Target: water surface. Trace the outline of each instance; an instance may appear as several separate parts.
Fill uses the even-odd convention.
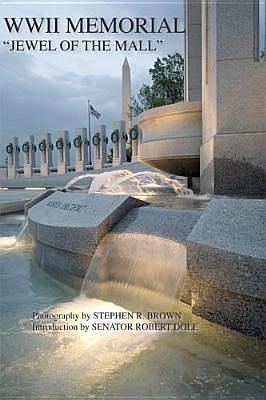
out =
[[[99,287],[93,286],[82,295],[54,280],[32,263],[30,242],[19,245],[13,250],[0,250],[1,306],[1,399],[81,399],[111,397],[121,398],[190,399],[265,399],[265,365],[264,354],[265,348],[261,342],[213,324],[191,315],[189,307],[144,290],[117,283],[109,284]],[[86,333],[67,331],[58,333],[52,332],[32,332],[32,312],[47,310],[54,313],[133,310],[132,311],[163,310],[179,310],[185,320],[198,325],[200,331],[163,333],[107,331]],[[0,236],[13,236],[24,218],[20,214],[0,217]]]

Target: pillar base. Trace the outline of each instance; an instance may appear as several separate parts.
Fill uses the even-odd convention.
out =
[[[113,164],[113,167],[122,165],[125,161],[123,163],[122,159],[118,158],[120,159],[115,158],[117,159],[113,159],[112,166]]]
[[[17,169],[15,168],[10,168],[9,166],[8,171],[8,178],[11,179],[15,179],[17,175]]]
[[[46,176],[50,175],[50,170],[48,164],[41,164],[40,171],[41,176]]]
[[[266,149],[265,142],[266,132],[260,133],[249,133],[217,134],[201,147],[201,192],[205,192],[214,193],[220,195],[258,196],[265,197],[266,189],[266,172],[264,160]]]
[[[133,156],[132,155],[131,162],[139,162],[140,161],[140,157],[138,156]]]
[[[62,163],[64,164],[60,164],[60,162],[57,167],[57,171],[58,175],[62,175],[67,173],[68,171],[67,172],[67,168],[66,164]]]
[[[27,164],[25,165],[24,166],[24,177],[31,177],[33,174],[32,166],[31,164]]]
[[[77,161],[75,165],[75,171],[78,172],[82,172],[86,170],[86,164],[82,161]]]
[[[102,169],[104,166],[103,160],[99,159],[101,160],[95,160],[93,164],[95,170],[100,169]]]

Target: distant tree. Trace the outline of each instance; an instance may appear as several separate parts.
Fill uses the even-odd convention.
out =
[[[136,98],[133,96],[131,106],[131,116],[136,116],[143,111],[152,108],[168,104],[172,104],[183,100],[184,96],[184,59],[180,54],[177,53],[163,57],[162,59],[158,58],[155,62],[153,68],[149,69],[149,73],[151,76],[152,84],[150,85],[143,84]]]
[[[132,148],[130,145],[130,147],[126,149],[126,157],[128,162],[131,162],[132,156]]]
[[[110,149],[110,152],[107,156],[108,163],[112,163],[113,159],[113,149]]]
[[[126,149],[126,157],[128,162],[130,162],[132,157],[132,151],[131,147]],[[113,161],[113,149],[110,149],[110,153],[107,156],[108,163],[112,163]]]

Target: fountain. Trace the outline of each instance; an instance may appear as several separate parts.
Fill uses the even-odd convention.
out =
[[[97,174],[91,174],[91,173],[80,175],[72,179],[64,186],[63,191],[75,190],[79,189],[84,191],[84,186],[78,187],[77,184],[89,180],[89,182],[85,187],[88,187],[88,193],[100,193],[112,195],[121,194],[131,195],[138,198],[144,198],[143,195],[148,196],[175,193],[181,196],[189,196],[193,195],[193,192],[185,187],[184,183],[177,177],[171,176],[157,172],[147,171],[134,172],[124,169],[108,172]],[[28,232],[28,223],[27,218],[17,236],[12,238],[2,238],[0,245],[3,248],[13,248],[19,240],[23,239]],[[52,190],[41,194],[38,198],[34,199],[27,207],[27,210],[45,198],[54,193]]]
[[[135,173],[129,173],[116,178],[108,180],[98,187],[98,190],[103,193],[122,194],[126,193],[135,196],[146,194],[146,195],[161,194],[165,192],[174,192],[181,195],[190,195],[194,193],[185,187],[178,179],[174,179],[157,172],[142,171]],[[90,193],[95,189],[93,184],[89,191]]]
[[[96,193],[119,194],[138,195],[145,194],[150,195],[157,194],[161,194],[165,192],[173,192],[180,195],[191,195],[194,193],[189,189],[177,177],[167,175],[159,172],[145,171],[136,172],[134,173],[128,170],[123,170],[104,172],[96,175],[94,174],[89,174],[81,175],[70,180],[70,182],[65,185],[64,189],[67,190],[84,180],[93,179],[89,188],[88,193]]]
[[[62,189],[44,194],[27,207],[28,218],[17,236],[17,246],[11,251],[1,251],[1,272],[5,280],[2,313],[4,331],[2,336],[3,368],[3,396],[29,398],[45,393],[46,397],[79,398],[137,395],[141,398],[148,396],[175,397],[177,392],[182,398],[241,398],[245,395],[255,398],[264,392],[262,345],[254,340],[202,319],[190,311],[201,306],[199,292],[192,292],[194,302],[191,307],[177,300],[189,295],[198,282],[190,280],[198,273],[203,271],[202,264],[206,260],[199,259],[200,271],[194,264],[194,245],[202,255],[202,241],[207,241],[204,216],[209,210],[170,208],[163,203],[154,207],[142,199],[196,199],[175,177],[163,174],[120,170],[97,175],[88,174],[74,178]],[[29,229],[32,236],[32,249],[23,240]],[[217,198],[215,212],[225,218],[225,214]],[[11,232],[10,240],[16,239],[15,232]],[[206,282],[200,282],[207,292]],[[207,215],[207,222],[212,223],[212,219]],[[218,237],[213,235],[213,244]],[[219,281],[223,277],[220,270]]]
[[[100,174],[86,174],[74,178],[62,189],[45,193],[28,206],[28,220],[22,232],[18,236],[18,240],[29,230],[33,239],[33,253],[35,261],[53,276],[77,288],[88,286],[89,294],[94,287],[102,293],[103,288],[117,284],[137,287],[173,298],[180,298],[191,306],[193,312],[205,318],[248,334],[258,336],[263,338],[265,334],[261,317],[261,304],[264,304],[264,290],[261,275],[254,274],[254,268],[263,271],[262,265],[265,255],[258,244],[263,234],[262,218],[255,216],[257,229],[256,236],[246,244],[245,238],[251,228],[248,217],[256,208],[258,215],[263,213],[264,203],[260,200],[249,201],[233,199],[213,199],[205,212],[205,206],[199,206],[203,199],[193,195],[180,178],[155,171],[131,171],[126,168]],[[17,242],[16,237],[2,238],[0,244],[2,248],[12,248]],[[236,303],[241,304],[245,325],[236,315]],[[252,286],[247,278],[252,273]],[[227,236],[238,240],[227,240]]]
[[[115,241],[112,231],[137,207],[147,208],[148,203],[144,199],[150,196],[156,197],[164,194],[176,196],[191,196],[192,192],[178,178],[157,172],[143,171],[134,173],[125,169],[95,174],[89,173],[76,177],[66,184],[62,191],[55,192],[28,209],[29,226],[33,239],[34,256],[37,262],[45,268],[64,276],[68,279],[69,275],[78,279],[80,285],[88,270],[94,275],[93,280],[103,276],[108,277],[108,281],[121,281],[138,286],[142,280],[142,287],[157,291],[174,296],[180,296],[182,284],[186,276],[185,247],[173,238],[166,238],[158,231],[155,235],[152,231],[141,234],[127,234],[122,231],[116,234]],[[122,254],[122,250],[132,248],[132,254],[136,255],[135,259],[125,258],[126,254]],[[106,258],[105,263],[98,267],[98,259]],[[150,262],[153,256],[157,259],[156,265]],[[124,266],[118,261],[124,257]],[[173,254],[167,259],[166,254]],[[112,254],[112,258],[108,259],[108,255]]]

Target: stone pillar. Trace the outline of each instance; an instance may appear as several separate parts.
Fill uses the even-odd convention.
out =
[[[134,162],[139,161],[139,154],[140,136],[140,130],[136,124],[130,131],[129,134],[131,140],[132,152],[132,157],[131,161]]]
[[[18,139],[17,137],[13,137],[9,144],[6,147],[6,151],[8,155],[8,178],[16,178],[17,174],[17,169],[19,165],[19,155],[20,149],[18,143]]]
[[[51,139],[51,133],[46,133],[44,134],[43,134],[39,143],[38,147],[41,153],[40,160],[40,172],[42,176],[46,176],[50,174],[52,166],[52,155],[53,145]]]
[[[22,146],[22,150],[24,154],[24,177],[31,177],[33,174],[33,169],[35,166],[35,160],[36,146],[34,143],[34,136],[30,134],[27,139]]]
[[[94,131],[95,132],[91,142],[93,143],[95,149],[94,154],[94,162],[93,160],[94,169],[100,169],[104,167],[104,165],[107,161],[107,147],[108,139],[106,136],[106,126],[104,125],[97,125],[99,126],[95,126]]]
[[[56,146],[58,153],[57,168],[57,172],[59,175],[64,174],[68,172],[68,167],[70,164],[70,149],[71,145],[69,141],[69,133],[67,130],[63,130],[58,132],[58,138],[56,142]]]
[[[201,101],[201,72],[202,56],[201,52],[202,48],[201,41],[201,6],[202,0],[185,0],[185,94],[185,101]]]
[[[125,133],[125,121],[121,120],[122,121],[117,121],[113,123],[113,131],[111,135],[111,140],[113,144],[113,166],[117,166],[122,164],[127,161],[126,160],[126,148],[127,136]]]
[[[85,128],[77,128],[76,131],[76,136],[73,142],[75,149],[75,171],[77,172],[81,172],[85,170],[86,170],[86,166],[88,163],[88,148],[87,129]]]
[[[254,1],[224,2],[203,2],[202,7],[202,139],[202,144],[200,152],[201,164],[201,191],[213,193],[220,195],[265,196],[266,188],[266,166],[265,162],[266,146],[266,65],[265,61],[259,62],[258,56],[257,39],[261,29],[258,16],[259,8],[259,0]]]

